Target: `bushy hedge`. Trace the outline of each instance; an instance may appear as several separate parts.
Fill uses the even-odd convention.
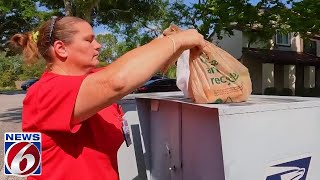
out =
[[[171,66],[166,73],[166,75],[167,77],[172,79],[176,79],[176,67],[177,69],[176,65],[172,66]]]
[[[0,89],[7,88],[14,88],[15,86],[15,81],[23,81],[32,78],[40,77],[43,72],[45,68],[45,63],[43,62],[39,62],[35,64],[31,65],[29,65],[23,62],[22,56],[19,55],[6,57],[6,56],[5,52],[0,52]],[[172,66],[174,67],[169,68],[166,74],[167,77],[172,78],[176,78],[176,66]],[[100,62],[98,66],[99,67],[107,66],[109,64],[106,62]]]
[[[40,77],[45,67],[45,63],[44,62],[40,62],[32,65],[28,65],[24,63],[22,57],[19,55],[6,57],[6,53],[4,52],[0,52],[0,87],[4,88],[7,87],[15,87],[15,81],[21,80],[25,80],[36,77]]]

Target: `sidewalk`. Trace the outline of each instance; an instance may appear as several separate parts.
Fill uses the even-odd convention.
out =
[[[0,180],[22,180],[26,178],[22,178],[14,176],[5,176],[4,173],[4,160],[3,162],[4,156],[3,142],[4,140],[4,132],[17,132],[21,131],[21,123],[19,122],[15,122],[10,120],[10,118],[6,118],[6,120],[3,119],[5,118],[1,118],[1,117],[3,114],[4,113],[0,112],[0,131],[2,132],[0,136],[0,140],[1,144],[0,149],[0,158],[1,156],[0,165]],[[7,120],[9,121],[6,121]]]
[[[9,92],[0,92],[0,133],[1,131],[0,138],[0,159],[1,157],[0,164],[0,180],[22,180],[26,178],[22,178],[14,176],[5,176],[4,173],[4,160],[3,162],[4,156],[4,144],[3,146],[4,138],[4,132],[17,132],[21,131],[21,117],[22,105],[22,101],[25,95],[24,92],[20,91],[13,91]]]

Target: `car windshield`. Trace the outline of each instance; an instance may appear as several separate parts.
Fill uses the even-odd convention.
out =
[[[150,80],[145,83],[144,86],[149,86],[147,85],[153,84],[157,82],[160,82],[158,83],[156,84],[160,84],[159,83],[162,84],[164,83],[165,84],[176,84],[176,80],[174,79],[157,79],[155,80]]]
[[[145,81],[144,86],[145,86],[150,84],[158,80],[150,80],[146,82]]]
[[[165,76],[155,75],[157,76],[153,76],[149,79],[152,80],[162,79],[166,79],[166,77]]]
[[[33,82],[38,81],[38,79],[29,79],[28,82]]]

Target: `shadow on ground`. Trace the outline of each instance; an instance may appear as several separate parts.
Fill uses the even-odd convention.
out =
[[[8,122],[21,123],[21,120],[22,108],[10,108],[12,109],[8,109],[3,112],[0,112],[0,121],[3,122]]]

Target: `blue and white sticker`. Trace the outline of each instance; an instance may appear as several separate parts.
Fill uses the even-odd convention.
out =
[[[267,168],[266,175],[266,180],[306,180],[310,166],[310,164],[312,157],[309,153],[308,155],[301,155],[294,157],[292,157],[274,162],[270,163]]]

